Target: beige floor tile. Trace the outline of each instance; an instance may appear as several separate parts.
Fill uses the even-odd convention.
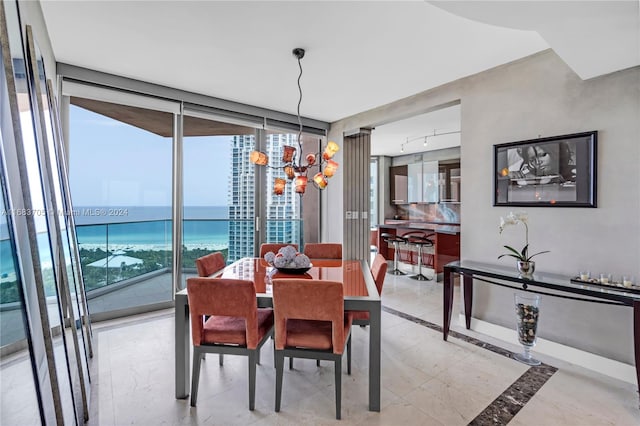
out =
[[[219,367],[217,355],[208,355],[202,366],[197,407],[190,407],[189,400],[175,400],[174,395],[174,322],[171,309],[160,312],[95,324],[96,357],[92,361],[92,405],[89,426],[130,424],[153,425],[466,425],[527,370],[527,366],[456,338],[443,341],[440,332],[386,312],[382,312],[381,397],[381,412],[368,412],[368,354],[369,328],[354,327],[352,333],[353,369],[351,377],[346,374],[346,356],[343,360],[342,421],[335,420],[333,364],[324,360],[319,369],[313,360],[295,359],[293,371],[285,364],[281,413],[275,413],[275,370],[273,366],[273,349],[268,342],[262,349],[262,363],[257,370],[256,410],[248,411],[248,371],[245,357],[226,356],[224,366]],[[640,411],[635,387],[562,362],[543,359],[560,368],[512,420],[512,425],[640,425]],[[442,283],[418,282],[405,277],[387,275],[383,295],[383,305],[438,325],[442,324]],[[463,329],[453,319],[452,328],[511,350],[518,348]]]

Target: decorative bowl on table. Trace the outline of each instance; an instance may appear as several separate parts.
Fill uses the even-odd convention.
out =
[[[296,268],[294,267],[276,267],[274,266],[279,272],[287,274],[297,275],[301,275],[305,273],[310,270],[313,265],[311,264],[307,267]]]
[[[269,252],[264,255],[264,260],[280,272],[287,274],[301,275],[307,272],[312,266],[308,256],[298,252],[296,248],[292,246],[285,246],[280,249],[277,254],[272,252]]]

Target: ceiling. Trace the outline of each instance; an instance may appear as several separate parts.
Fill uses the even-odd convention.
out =
[[[586,79],[640,64],[640,22],[639,1],[459,1],[436,2],[414,1],[152,1],[82,1],[42,0],[41,4],[56,61],[279,111],[295,114],[298,100],[298,64],[291,52],[294,47],[304,47],[301,115],[332,122],[546,49],[551,47],[581,77]],[[377,127],[374,132],[373,155],[397,155],[399,141],[452,129],[451,118],[459,115],[459,107],[448,112],[429,114]],[[406,145],[424,151],[418,141]]]

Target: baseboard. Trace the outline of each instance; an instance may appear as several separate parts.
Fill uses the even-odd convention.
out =
[[[568,346],[554,342],[538,338],[535,347],[535,352],[553,357],[575,365],[636,385],[636,372],[634,366]],[[519,346],[515,331],[512,329],[473,318],[471,318],[471,330],[493,337],[511,344]],[[464,314],[459,314],[459,325],[465,328],[465,319]]]

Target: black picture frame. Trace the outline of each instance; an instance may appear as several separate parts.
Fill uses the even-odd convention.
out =
[[[597,169],[597,130],[579,133],[506,143],[494,145],[494,206],[553,207],[597,207],[596,195]]]

